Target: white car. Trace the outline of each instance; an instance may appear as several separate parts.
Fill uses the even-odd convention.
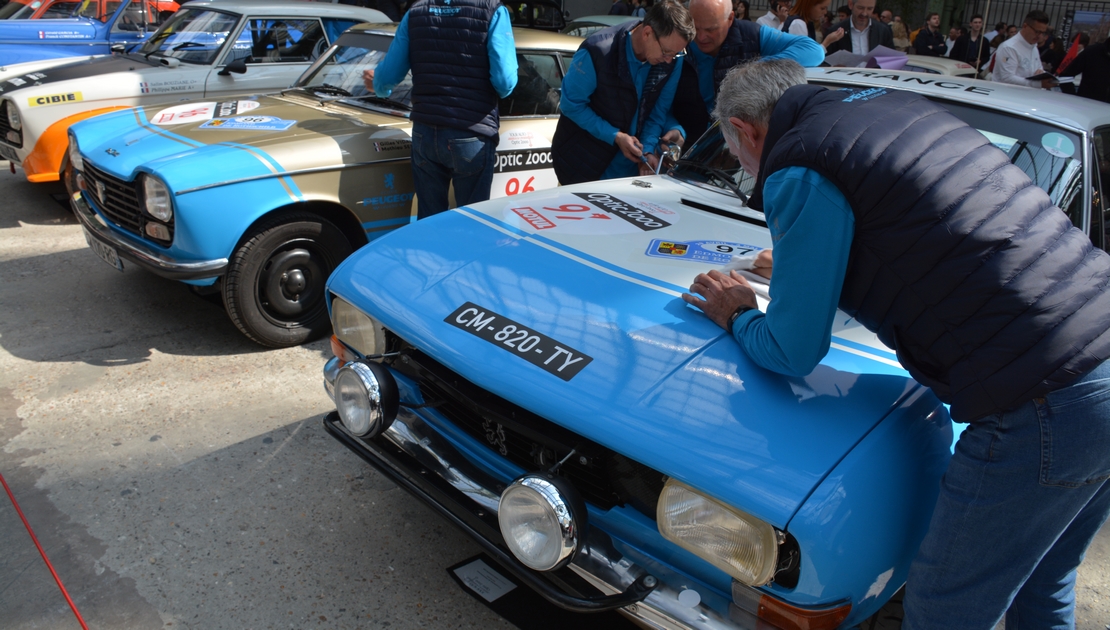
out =
[[[961,61],[944,57],[938,57],[918,55],[907,55],[908,59],[907,63],[902,70],[920,72],[930,74],[938,74],[956,76],[967,78],[976,78],[976,73],[973,66]]]
[[[251,101],[237,101],[234,97],[258,94],[288,87],[349,27],[362,22],[390,22],[382,12],[359,7],[315,2],[241,0],[193,1],[177,12],[136,51],[7,77],[0,87],[0,158],[21,166],[30,182],[58,181],[67,147],[67,129],[74,123],[99,114],[135,106],[203,99],[244,103],[239,110],[247,112]]]

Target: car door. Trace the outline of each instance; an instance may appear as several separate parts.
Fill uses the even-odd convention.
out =
[[[275,91],[290,86],[329,45],[321,20],[314,17],[251,17],[246,20],[233,46],[224,51],[222,61],[217,65],[222,67],[236,60],[246,61],[245,73],[230,73],[222,75],[216,70],[210,73],[206,85],[206,98],[217,98],[234,94],[256,94]]]
[[[563,72],[558,53],[549,51],[517,51],[518,79],[513,92],[500,101],[501,127],[497,161],[491,189],[491,197],[501,197],[553,187],[559,184],[551,163],[551,144],[558,118]]]

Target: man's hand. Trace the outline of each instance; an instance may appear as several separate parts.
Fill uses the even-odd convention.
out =
[[[1041,89],[1050,89],[1058,86],[1059,84],[1055,78],[1050,78],[1041,80]]]
[[[637,138],[623,132],[618,131],[615,140],[615,144],[626,158],[638,164],[642,164],[643,145]]]
[[[754,291],[745,279],[734,270],[727,276],[716,269],[706,274],[698,274],[690,288],[691,293],[681,295],[684,301],[699,308],[714,322],[727,330],[728,318],[741,306],[748,306],[758,308]],[[703,299],[691,294],[699,294],[705,298]]]
[[[666,143],[676,145],[681,148],[684,143],[684,139],[681,133],[676,129],[672,129],[662,136],[661,137],[661,143]]]
[[[642,161],[639,164],[639,175],[642,176],[655,175],[658,162],[658,158],[654,154],[650,153],[643,157],[647,160],[646,162]]]
[[[363,71],[362,76],[363,82],[368,94],[374,95],[374,84],[373,86],[374,74],[375,74],[373,69],[368,69]]]
[[[764,249],[759,252],[750,270],[750,272],[770,280],[772,275],[773,259],[772,249]]]

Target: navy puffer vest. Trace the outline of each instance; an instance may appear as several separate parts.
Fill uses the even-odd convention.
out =
[[[709,126],[711,113],[700,92],[697,64],[692,54],[685,60],[671,113],[687,133],[685,146],[689,147],[702,135]],[[734,20],[725,41],[718,52],[713,68],[715,93],[729,70],[738,65],[760,58],[760,44],[759,33],[761,26],[754,22],[743,20]]]
[[[413,103],[412,120],[424,124],[468,130],[480,135],[490,137],[497,135],[499,126],[498,97],[490,81],[490,66],[487,50],[488,29],[493,16],[500,3],[496,0],[418,0],[409,11],[408,28],[410,39],[410,59],[413,82],[412,99]]]
[[[854,210],[855,231],[839,306],[895,350],[904,368],[951,406],[952,417],[962,423],[1007,410],[1073,382],[1110,356],[1110,256],[1098,249],[1006,155],[975,130],[939,106],[918,95],[880,88],[856,91],[797,85],[786,92],[772,114],[752,205],[762,209],[762,188],[768,176],[790,165],[813,169],[838,186]]]
[[[677,64],[673,61],[652,66],[643,89],[642,98],[638,98],[626,55],[626,40],[637,23],[632,22],[598,31],[580,45],[589,52],[597,78],[595,92],[590,96],[589,107],[602,118],[621,131],[646,142],[641,136],[643,126],[654,107],[664,86]],[[619,152],[618,147],[595,137],[565,116],[560,116],[552,143],[554,169],[562,185],[598,180]],[[630,128],[635,115],[637,122],[637,129]]]

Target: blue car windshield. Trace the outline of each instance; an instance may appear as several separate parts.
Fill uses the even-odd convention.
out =
[[[221,49],[238,24],[240,16],[218,11],[185,8],[177,11],[141,48],[137,53],[144,56],[156,55],[178,59],[185,63],[208,65],[213,63],[217,58]]]

